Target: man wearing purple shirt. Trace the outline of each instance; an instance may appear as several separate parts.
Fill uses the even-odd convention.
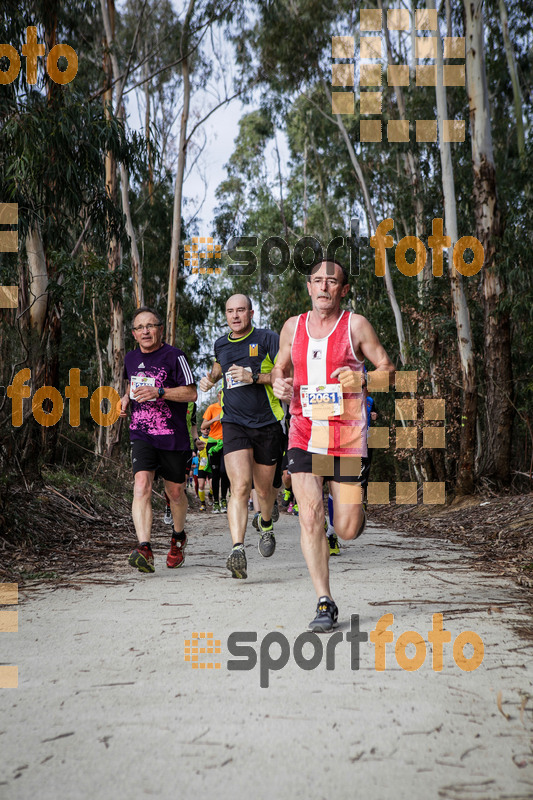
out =
[[[197,401],[197,389],[186,357],[182,350],[163,343],[163,324],[158,314],[150,308],[142,307],[135,312],[132,322],[132,334],[139,347],[125,355],[124,377],[127,382],[126,392],[121,399],[121,416],[126,417],[127,406],[131,405],[130,437],[134,478],[134,496],[132,506],[132,516],[139,544],[128,557],[129,564],[143,572],[154,572],[154,560],[150,542],[152,522],[152,508],[151,499],[153,482],[156,475],[164,479],[165,490],[169,500],[174,524],[170,550],[167,556],[167,567],[172,568],[180,567],[184,561],[184,550],[187,541],[184,526],[188,502],[185,492],[185,479],[187,464],[192,455],[186,418],[188,402]]]

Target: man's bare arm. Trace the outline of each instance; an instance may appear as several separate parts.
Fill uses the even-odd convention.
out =
[[[360,349],[363,354],[374,366],[376,371],[389,373],[389,377],[390,387],[394,386],[394,379],[395,367],[384,348],[370,322],[365,317],[352,315],[351,327],[352,341],[354,342],[358,340]]]
[[[278,398],[288,403],[292,397],[293,391],[292,385],[293,383],[293,378],[289,377],[292,373],[292,362],[291,351],[292,343],[297,322],[298,317],[292,317],[284,325],[280,335],[280,345],[275,365],[271,372],[272,384],[274,395]]]
[[[199,387],[202,392],[207,392],[221,379],[223,374],[222,369],[219,363],[215,361],[211,370],[202,378],[199,383]]]

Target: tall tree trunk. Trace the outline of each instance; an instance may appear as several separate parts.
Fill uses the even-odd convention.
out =
[[[525,163],[525,140],[523,116],[523,104],[514,51],[509,32],[507,11],[505,3],[505,0],[499,0],[499,7],[505,51],[512,85],[516,122],[517,142],[520,160],[524,166]]]
[[[125,351],[123,311],[121,299],[117,296],[116,292],[111,292],[110,297],[110,326],[108,356],[108,361],[111,378],[111,385],[121,396],[123,387],[123,375],[122,370]],[[107,152],[105,160],[105,170],[106,192],[111,203],[116,206],[118,201],[117,172],[116,158],[112,152]],[[110,120],[113,103],[113,91],[111,87],[115,71],[112,65],[113,58],[109,50],[104,54],[104,78],[108,87],[103,96],[106,118]],[[120,243],[115,233],[109,228],[107,238],[108,242],[107,255],[108,267],[111,272],[115,272],[120,264],[121,260]],[[119,444],[123,420],[119,419],[114,425],[106,427],[105,434],[105,450],[108,457],[113,457]],[[114,0],[109,0],[109,9],[106,4],[107,0],[102,0],[102,5],[108,48],[113,41],[114,33]]]
[[[501,235],[501,222],[497,198],[488,95],[485,69],[482,7],[479,0],[465,0],[466,24],[466,69],[471,131],[474,184],[473,195],[475,203],[476,235],[484,248],[485,256],[483,271],[484,333],[484,359],[486,386],[486,434],[483,471],[485,475],[504,485],[510,481],[511,446],[514,409],[511,400],[513,388],[511,360],[511,345],[509,313],[501,307],[505,292],[504,279],[497,271],[496,250],[497,242]]]
[[[475,442],[477,411],[477,390],[475,376],[475,364],[469,308],[464,291],[462,277],[453,266],[453,247],[458,240],[457,214],[451,145],[445,141],[442,134],[444,119],[448,119],[446,89],[442,82],[438,80],[436,90],[439,149],[440,153],[445,214],[446,231],[451,240],[451,246],[448,250],[448,266],[450,273],[452,302],[457,334],[457,342],[460,364],[463,394],[461,404],[460,450],[457,471],[456,489],[459,494],[470,494],[474,490]],[[437,74],[442,75],[443,57],[440,32],[437,32]]]
[[[130,251],[133,287],[136,306],[139,307],[144,304],[142,281],[142,267],[139,255],[135,231],[133,225],[129,197],[129,174],[124,164],[120,163],[122,208],[126,218],[126,228],[130,243]],[[114,42],[114,25],[115,13],[114,0],[101,0],[101,7],[107,45],[109,52],[110,68],[109,85],[114,80],[117,84],[117,99],[115,113],[120,120],[124,122],[124,111],[122,99],[122,94],[125,83],[126,77],[120,80],[121,75],[117,59],[112,49]],[[112,89],[110,97],[112,98]]]
[[[144,85],[145,97],[145,136],[147,152],[148,170],[148,194],[150,206],[154,204],[153,155],[152,150],[150,124],[151,120],[151,82],[147,80]],[[144,68],[145,78],[148,78],[149,62],[147,61]]]
[[[183,106],[181,118],[178,163],[175,184],[171,246],[168,289],[166,339],[169,344],[174,345],[176,332],[176,303],[177,283],[179,268],[179,250],[181,242],[182,191],[188,141],[187,134],[187,128],[190,105],[190,71],[189,58],[184,56],[187,50],[191,19],[194,11],[195,0],[190,0],[183,25],[181,41],[180,55],[183,59],[182,63],[183,97]]]

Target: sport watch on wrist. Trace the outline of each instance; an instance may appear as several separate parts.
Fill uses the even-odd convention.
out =
[[[255,385],[258,382],[260,374],[260,372],[254,372],[256,373],[252,373],[252,380]]]
[[[158,397],[161,398],[164,396],[165,392],[165,388],[163,387],[159,387],[158,390]]]

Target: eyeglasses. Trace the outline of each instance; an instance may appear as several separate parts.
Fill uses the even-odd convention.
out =
[[[140,332],[144,330],[145,329],[150,332],[151,331],[156,328],[161,327],[162,323],[153,324],[155,323],[150,323],[146,325],[141,325],[131,328],[135,332]]]
[[[317,278],[312,278],[310,283],[316,286],[321,285],[325,280],[327,287],[334,287],[338,285],[339,281],[334,278],[330,278],[321,277]]]

